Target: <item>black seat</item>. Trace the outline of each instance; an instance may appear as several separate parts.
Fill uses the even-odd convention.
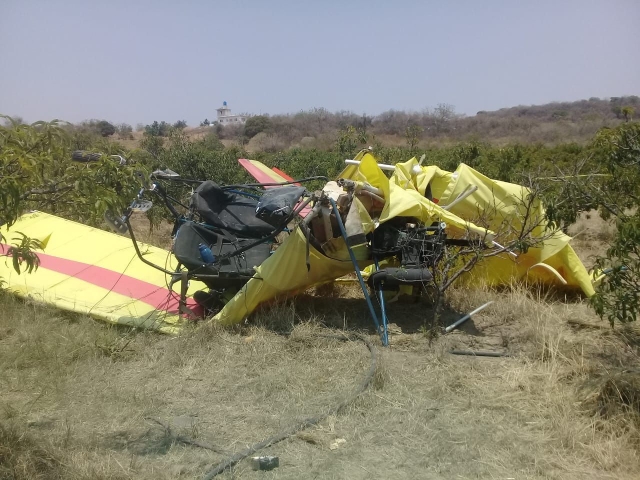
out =
[[[256,217],[257,200],[240,195],[223,189],[213,181],[205,181],[195,191],[191,199],[191,207],[196,210],[204,222],[214,227],[225,230],[236,236],[244,238],[261,238],[270,234],[274,230],[273,226]]]
[[[173,249],[174,254],[178,261],[197,277],[199,275],[215,275],[219,278],[206,278],[201,280],[210,288],[223,288],[232,286],[238,288],[245,284],[255,273],[254,268],[261,265],[271,254],[271,243],[261,243],[239,254],[233,255],[237,250],[254,242],[254,239],[239,239],[231,242],[225,237],[194,222],[186,222],[178,229]],[[198,248],[199,244],[209,246],[214,256],[218,257],[230,254],[233,256],[217,262],[212,265],[205,265]]]

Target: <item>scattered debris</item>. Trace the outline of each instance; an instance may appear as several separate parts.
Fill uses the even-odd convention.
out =
[[[494,302],[495,301],[490,301],[477,308],[464,316],[457,321],[447,327],[446,327],[445,331],[448,333],[462,324],[472,317],[471,316],[479,312]]]
[[[486,357],[511,357],[514,355],[504,352],[478,351],[464,350],[451,350],[449,353],[453,355],[477,356]]]
[[[279,457],[275,456],[258,456],[251,458],[251,465],[253,470],[271,470],[279,466]]]
[[[339,448],[342,445],[346,443],[346,439],[342,438],[338,438],[333,442],[329,445],[330,450],[335,450]]]

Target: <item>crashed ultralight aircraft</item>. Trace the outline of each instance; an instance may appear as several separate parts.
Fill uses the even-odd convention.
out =
[[[129,232],[133,241],[125,245],[125,238],[39,212],[23,215],[12,228],[31,237],[49,240],[37,272],[19,276],[6,265],[0,265],[0,275],[18,295],[30,296],[65,309],[82,312],[112,322],[176,333],[186,317],[201,315],[203,310],[225,325],[241,322],[261,304],[303,291],[309,287],[355,272],[383,343],[387,341],[383,291],[425,287],[434,281],[434,272],[447,249],[474,245],[485,253],[475,267],[460,280],[470,283],[503,284],[522,278],[579,289],[588,296],[594,293],[590,276],[569,244],[570,236],[545,228],[543,207],[523,186],[492,180],[462,163],[455,172],[446,172],[434,166],[423,166],[415,158],[394,166],[378,164],[371,151],[363,151],[350,161],[337,180],[328,182],[321,192],[310,192],[302,185],[322,177],[293,180],[281,171],[244,158],[238,161],[260,183],[222,186],[210,181],[188,180],[169,170],[154,172],[149,179],[141,179],[140,193],[122,217],[109,214],[104,218],[119,233]],[[138,243],[130,226],[130,215],[150,209],[149,194],[158,197],[175,218],[172,252]],[[169,191],[176,184],[193,185],[189,203],[182,208]],[[523,237],[539,239],[523,251],[517,251],[506,242]],[[374,308],[364,277],[382,305],[380,316]],[[75,161],[92,161],[98,157],[75,151]]]

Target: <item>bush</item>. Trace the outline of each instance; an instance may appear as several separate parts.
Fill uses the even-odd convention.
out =
[[[286,143],[281,138],[274,134],[269,134],[262,132],[254,136],[248,143],[247,147],[250,151],[257,152],[266,152],[275,153],[284,150],[286,147]]]
[[[172,128],[171,125],[164,121],[160,122],[155,121],[150,125],[146,125],[144,131],[146,135],[151,136],[155,136],[164,137],[168,136]]]
[[[133,139],[133,134],[132,136],[133,129],[131,125],[125,123],[121,123],[115,126],[115,128],[119,138],[122,139]]]
[[[269,117],[263,115],[259,115],[248,118],[245,124],[245,128],[244,132],[246,136],[250,139],[258,134],[267,130],[271,127],[271,123]]]
[[[110,123],[106,121],[102,120],[97,123],[97,128],[99,132],[102,137],[106,137],[111,136],[116,132],[116,128]]]
[[[598,259],[597,266],[604,271],[608,272],[592,301],[597,313],[602,317],[607,317],[612,324],[616,321],[625,322],[637,320],[640,310],[640,122],[626,123],[615,129],[603,129],[597,136],[594,142],[597,157],[610,176],[604,178],[601,185],[578,185],[588,200],[598,205],[604,219],[616,218],[617,232],[605,256]]]

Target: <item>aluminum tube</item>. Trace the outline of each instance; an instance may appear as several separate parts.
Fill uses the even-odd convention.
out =
[[[465,315],[461,318],[452,324],[447,327],[446,326],[445,332],[449,333],[450,332],[457,327],[468,320],[473,315],[479,312],[491,304],[495,302],[494,301],[490,301],[477,308],[471,312]]]
[[[458,203],[460,202],[478,190],[478,186],[473,185],[470,189],[465,190],[462,194],[461,194],[453,201],[449,204],[441,207],[445,210],[448,210]]]
[[[378,167],[383,170],[391,171],[395,170],[395,166],[393,165],[377,163]],[[344,164],[351,165],[360,165],[360,161],[350,159],[346,159]],[[417,174],[421,172],[422,171],[420,166],[416,165],[415,165],[412,170],[412,174]]]

